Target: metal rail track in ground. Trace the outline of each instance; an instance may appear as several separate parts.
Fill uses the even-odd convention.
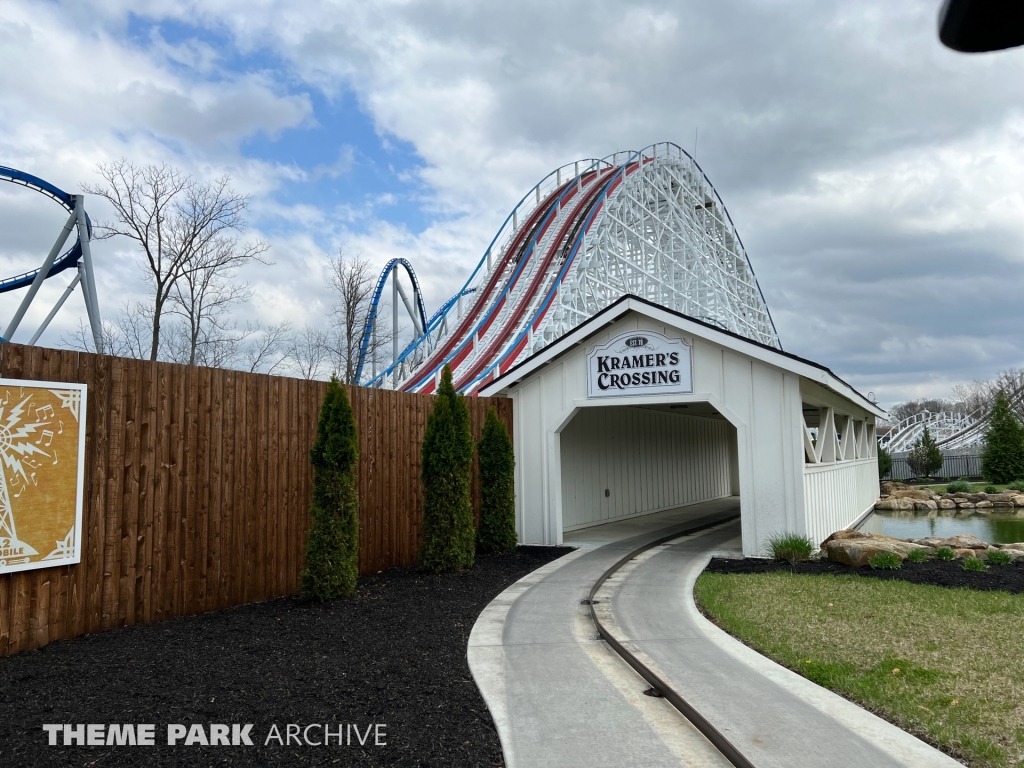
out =
[[[737,514],[680,531],[661,537],[628,553],[605,571],[593,585],[588,596],[590,613],[599,634],[613,649],[627,663],[690,722],[737,768],[755,768],[754,764],[739,751],[733,744],[678,693],[626,648],[603,626],[594,607],[595,596],[606,581],[625,564],[644,552],[667,542],[739,519]]]

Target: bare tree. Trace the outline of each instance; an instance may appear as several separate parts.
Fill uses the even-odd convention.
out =
[[[1003,390],[1010,398],[1012,407],[1018,418],[1024,420],[1024,396],[1014,395],[1024,389],[1024,369],[1011,368],[1001,372],[994,379],[985,381],[975,380],[968,384],[954,386],[953,391],[962,411],[968,414],[979,411],[987,412],[992,406],[998,393]]]
[[[331,283],[336,295],[336,303],[332,313],[332,333],[329,341],[336,374],[344,383],[357,384],[356,377],[361,340],[370,310],[370,303],[375,285],[375,278],[368,261],[357,254],[351,257],[346,255],[343,248],[339,248],[337,256],[331,259]],[[379,328],[375,339],[368,340],[367,353],[371,357],[377,350],[391,343],[391,329]]]
[[[239,342],[237,325],[228,322],[228,312],[233,305],[247,301],[253,296],[248,283],[235,283],[230,280],[239,269],[253,262],[267,263],[260,258],[269,246],[263,240],[242,244],[238,239],[221,236],[208,243],[202,251],[197,253],[172,287],[168,297],[167,311],[182,317],[186,332],[187,364],[194,365],[203,357],[202,346],[221,346],[229,340]],[[243,336],[251,336],[251,332],[243,332]]]
[[[114,207],[116,222],[97,226],[97,237],[103,238],[121,235],[138,243],[145,256],[146,276],[153,289],[149,359],[157,360],[160,350],[161,321],[178,279],[195,268],[197,262],[231,231],[240,232],[243,227],[243,216],[248,204],[248,197],[234,192],[229,186],[230,178],[224,177],[209,183],[202,183],[166,164],[138,166],[123,158],[115,162],[98,165],[98,172],[106,183],[101,186],[84,186],[86,191],[104,198]]]
[[[280,324],[263,327],[257,322],[254,328],[254,337],[246,346],[242,354],[243,362],[250,372],[261,372],[272,374],[285,364],[290,354],[293,344],[290,323],[285,322]]]
[[[311,326],[307,325],[295,335],[290,346],[288,356],[300,376],[305,379],[309,380],[318,378],[329,356],[330,351],[326,334]]]
[[[90,326],[80,319],[78,327],[69,333],[60,335],[62,343],[75,350],[92,353],[96,353],[95,339]],[[101,327],[103,349],[108,354],[120,355],[118,339],[120,333],[117,325],[108,320],[104,320]]]

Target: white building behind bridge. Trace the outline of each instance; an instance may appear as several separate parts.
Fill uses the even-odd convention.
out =
[[[479,394],[513,398],[517,528],[522,544],[561,544],[563,532],[720,498],[739,495],[744,554],[765,555],[767,538],[779,533],[803,533],[816,544],[833,531],[853,525],[869,513],[879,493],[875,425],[884,412],[826,368],[632,296],[627,295],[488,384]]]

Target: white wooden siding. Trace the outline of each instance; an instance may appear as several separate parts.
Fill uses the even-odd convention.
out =
[[[878,498],[879,487],[876,457],[827,464],[807,464],[804,470],[805,501],[807,510],[807,533],[813,544],[818,545],[831,533],[846,528],[856,521]]]
[[[731,495],[730,442],[735,439],[730,425],[723,420],[694,417],[635,407],[595,407],[580,409],[560,435],[562,512],[564,530],[571,530],[626,517],[645,514]]]

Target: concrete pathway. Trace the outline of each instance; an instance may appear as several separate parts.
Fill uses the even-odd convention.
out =
[[[504,592],[485,609],[472,629],[468,650],[469,666],[495,721],[508,768],[606,768],[682,766],[717,768],[730,766],[706,739],[665,700],[641,695],[650,686],[626,664],[597,635],[584,600],[600,575],[624,554],[671,531],[691,527],[698,518],[720,519],[730,516],[733,503],[718,502],[591,528],[565,539],[578,550],[534,572]]]
[[[729,518],[739,511],[735,497],[568,533],[566,543],[579,549],[531,574],[502,593],[483,612],[471,631],[468,652],[470,668],[494,719],[508,768],[622,768],[626,766],[730,766],[708,741],[665,700],[641,695],[650,686],[598,638],[587,607],[581,604],[600,575],[626,553],[676,531]],[[956,763],[906,733],[751,651],[705,620],[692,603],[692,584],[711,554],[738,549],[738,521],[654,548],[629,563],[607,582],[599,596],[602,623],[718,728],[757,766],[952,766]]]
[[[823,768],[921,766],[958,766],[957,762],[900,729],[761,656],[710,623],[698,612],[692,598],[694,583],[714,551],[739,546],[739,521],[647,551],[620,570],[609,607],[617,628],[612,634],[625,636],[663,680],[695,708],[758,768]]]

